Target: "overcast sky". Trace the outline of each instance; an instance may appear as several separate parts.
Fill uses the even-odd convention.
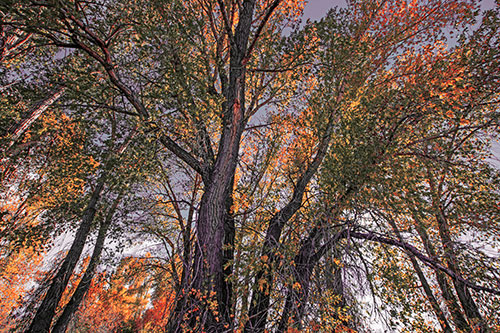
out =
[[[327,13],[330,8],[337,6],[346,6],[346,0],[309,0],[305,7],[304,12],[304,17],[312,19],[312,20],[316,20],[322,17]]]
[[[324,16],[330,8],[337,6],[346,6],[346,0],[309,0],[305,7],[304,14],[304,18],[309,18],[313,20],[316,20]],[[482,9],[489,9],[494,7],[494,0],[481,0],[480,3]]]

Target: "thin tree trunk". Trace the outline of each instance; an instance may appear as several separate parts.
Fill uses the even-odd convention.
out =
[[[452,281],[456,292],[471,326],[472,326],[473,331],[479,331],[481,333],[489,332],[488,326],[482,317],[476,304],[467,286],[460,281],[453,279]],[[450,236],[446,219],[444,215],[441,211],[436,216],[439,227],[439,234],[443,244],[445,255],[445,261],[448,267],[457,274],[460,274],[460,270],[458,266],[453,243]]]
[[[425,276],[416,259],[412,256],[410,256],[410,260],[421,283],[425,294],[434,312],[443,331],[447,333],[451,333],[453,332],[444,313],[436,299],[428,282]]]
[[[410,261],[422,285],[425,294],[439,322],[443,332],[447,333],[451,333],[453,332],[444,313],[436,299],[428,282],[419,264],[413,255],[409,255]],[[385,218],[391,226],[400,241],[403,241],[400,231],[395,222],[390,218]]]
[[[442,295],[453,319],[453,323],[455,324],[456,328],[462,331],[470,333],[471,329],[461,310],[456,298],[455,297],[445,275],[441,272],[437,270],[434,270],[436,277],[437,282]],[[424,226],[422,224],[419,219],[416,219],[414,215],[414,220],[416,223],[416,229],[422,241],[425,250],[428,256],[435,259],[437,258],[436,252],[428,236]]]
[[[292,216],[300,209],[305,190],[308,184],[318,169],[327,153],[331,137],[331,133],[333,126],[333,113],[332,111],[326,132],[320,143],[318,150],[312,162],[298,180],[291,198],[287,205],[271,218],[262,248],[262,253],[261,257],[267,258],[265,264],[272,268],[277,259],[276,252],[283,228]],[[264,268],[258,271],[255,278],[255,284],[261,283],[265,288],[255,289],[252,295],[249,313],[249,319],[245,326],[245,332],[260,332],[264,331],[267,320],[267,312],[269,308],[270,300],[270,291],[272,286],[273,276],[272,269]]]
[[[317,264],[325,254],[338,244],[341,239],[346,237],[347,233],[347,229],[338,230],[336,234],[321,245],[320,244],[324,237],[320,225],[316,225],[311,231],[307,239],[303,242],[300,250],[294,260],[296,269],[293,272],[293,277],[292,284],[288,289],[287,297],[278,328],[278,332],[287,332],[290,322],[295,329],[302,329],[302,323],[309,294],[311,276],[314,269]],[[342,296],[343,294],[341,281],[341,271],[337,269],[335,275],[336,282],[328,286],[336,290],[336,293]],[[343,296],[341,305],[344,301]]]
[[[105,185],[111,160],[106,160],[102,173],[99,177],[95,188],[91,195],[89,202],[83,214],[82,221],[76,233],[75,238],[61,266],[53,279],[50,287],[35,315],[27,332],[49,332],[52,321],[55,315],[55,311],[65,289],[84,248],[86,240],[91,228],[96,212],[101,193]],[[118,148],[115,153],[119,156],[125,151],[132,140],[137,133],[137,128],[135,128],[128,137]]]
[[[183,253],[182,258],[182,268],[180,281],[176,293],[175,305],[169,316],[165,330],[167,332],[181,332],[181,323],[180,318],[183,318],[186,310],[187,293],[190,289],[190,275],[192,264],[192,243],[191,226],[194,220],[196,194],[199,183],[199,176],[196,176],[192,195],[185,227],[181,224],[181,229],[183,242],[182,249]]]
[[[22,122],[17,129],[13,132],[6,150],[10,149],[14,144],[39,117],[46,111],[48,107],[49,107],[62,96],[65,90],[65,87],[59,87],[52,95],[44,100],[36,107],[31,110],[29,117]]]
[[[261,253],[261,257],[267,257],[267,263],[271,268],[277,260],[276,254],[276,250],[279,245],[281,234],[285,225],[300,208],[302,204],[302,200],[307,186],[312,178],[316,173],[327,153],[330,143],[334,124],[337,122],[338,118],[337,110],[335,106],[339,104],[343,97],[344,87],[344,83],[341,83],[338,93],[335,97],[334,105],[330,106],[327,125],[324,133],[319,142],[318,151],[306,169],[300,176],[297,181],[292,195],[288,203],[270,219]],[[248,318],[244,331],[249,333],[252,332],[263,332],[265,329],[270,301],[270,291],[272,286],[273,276],[271,269],[264,268],[258,271],[255,278],[256,285],[261,281],[265,281],[263,290],[255,289],[252,294]],[[344,195],[341,200],[345,199],[354,188],[349,188]]]
[[[288,290],[285,304],[279,324],[277,332],[285,332],[291,322],[294,327],[295,327],[300,329],[300,325],[304,311],[305,306],[308,298],[311,274],[318,261],[312,260],[317,246],[323,237],[318,227],[314,227],[306,240],[303,241],[299,252],[294,259],[294,266],[292,269],[292,285],[288,287]]]
[[[13,33],[8,33],[11,31],[7,31],[7,25],[3,24],[0,24],[0,64],[9,57],[16,51],[20,48],[29,41],[32,35],[31,33],[27,33],[21,36],[21,31],[18,30]]]
[[[37,106],[32,109],[28,118],[21,122],[21,123],[13,132],[10,137],[8,142],[5,147],[0,147],[0,152],[4,154],[4,156],[1,160],[1,163],[4,164],[4,171],[3,169],[0,176],[2,181],[7,178],[12,171],[14,167],[8,163],[10,157],[17,155],[22,149],[24,145],[13,146],[38,118],[64,93],[65,89],[64,87],[59,87],[52,95],[44,100]],[[0,131],[0,135],[2,135],[2,131]]]
[[[70,300],[65,307],[61,315],[56,322],[51,333],[64,333],[73,315],[79,307],[91,284],[93,278],[95,274],[95,270],[100,259],[106,237],[107,232],[112,221],[113,216],[122,197],[120,193],[113,203],[105,219],[101,224],[98,232],[98,236],[96,242],[90,261],[83,276]]]
[[[56,275],[54,277],[47,293],[37,311],[27,332],[32,333],[36,333],[49,332],[56,308],[59,302],[82,252],[96,213],[96,207],[105,183],[106,175],[105,173],[98,178],[96,187],[93,192],[83,215],[82,222],[78,229],[71,247]]]
[[[447,218],[441,200],[442,185],[446,175],[443,175],[441,181],[436,184],[429,169],[427,173],[430,187],[430,191],[435,218],[438,225],[438,229],[444,251],[444,255],[446,264],[451,270],[460,275],[460,271],[454,246],[454,243],[451,238]],[[460,281],[453,279],[452,281],[459,300],[473,330],[482,333],[489,332],[488,326],[482,317],[476,304],[466,285]]]

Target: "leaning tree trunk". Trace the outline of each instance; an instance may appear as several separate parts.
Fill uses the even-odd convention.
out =
[[[83,276],[70,300],[66,305],[61,315],[56,322],[51,333],[64,333],[73,315],[80,305],[90,286],[95,273],[95,270],[100,259],[106,237],[106,235],[117,207],[121,199],[121,193],[113,203],[105,219],[101,224],[98,232],[98,236],[96,242],[90,261]]]
[[[112,159],[107,159],[101,175],[99,177],[95,188],[91,195],[88,205],[83,213],[82,222],[78,229],[70,249],[65,258],[61,266],[52,280],[50,287],[35,315],[27,332],[49,332],[55,313],[58,304],[80,257],[93,222],[97,209],[97,205],[108,176],[108,168],[111,168]],[[135,128],[118,148],[115,152],[109,151],[110,155],[114,153],[119,157],[126,150],[130,143],[137,133],[137,128]]]
[[[444,179],[439,183],[437,185],[429,169],[427,173],[430,187],[430,191],[435,218],[438,225],[438,230],[444,250],[444,258],[447,266],[458,275],[461,274],[454,246],[454,242],[451,238],[447,217],[441,201],[441,190]],[[469,320],[469,323],[473,331],[479,331],[480,333],[489,332],[488,326],[482,317],[476,304],[468,288],[463,282],[453,279],[454,288],[466,315]]]
[[[436,269],[434,269],[436,278],[441,294],[444,299],[453,320],[453,322],[457,329],[466,332],[470,332],[471,329],[467,321],[460,310],[460,306],[457,301],[447,280],[445,274]],[[421,221],[414,216],[414,220],[416,223],[416,229],[422,241],[425,250],[428,256],[434,259],[437,259],[437,254]]]
[[[7,150],[11,148],[14,144],[29,128],[46,110],[62,96],[65,90],[65,87],[59,87],[53,94],[44,100],[37,106],[32,109],[29,116],[15,129],[10,138],[10,140],[7,146]]]
[[[471,326],[473,331],[477,331],[481,333],[484,333],[489,331],[488,327],[481,314],[467,286],[460,281],[453,279],[453,284],[458,297]],[[442,211],[442,207],[439,207],[440,211],[435,215],[438,222],[439,234],[442,242],[445,254],[445,261],[448,267],[457,274],[460,274],[460,270],[458,266],[454,246],[450,236],[446,219]]]
[[[436,299],[428,282],[421,268],[416,259],[412,256],[410,256],[410,260],[418,277],[420,281],[425,294],[438,320],[443,332],[447,333],[451,333],[453,332],[444,313]]]
[[[347,236],[347,229],[338,230],[333,236],[326,240],[322,230],[322,225],[318,223],[311,231],[307,239],[303,241],[300,249],[294,260],[295,264],[293,275],[292,285],[288,287],[287,297],[278,328],[278,332],[286,332],[290,324],[296,329],[302,329],[301,324],[304,318],[305,310],[308,300],[312,273],[317,264],[324,256],[328,252],[333,248],[337,246],[339,241]],[[342,297],[342,303],[344,302],[341,278],[341,270],[337,269],[335,275],[336,282],[329,286],[337,291],[335,292]]]
[[[50,287],[36,313],[27,332],[31,332],[36,333],[49,332],[55,313],[58,304],[80,257],[84,247],[86,239],[90,231],[96,212],[96,207],[105,183],[105,173],[98,180],[97,185],[92,194],[89,202],[83,214],[82,221],[78,229],[71,247],[64,260],[61,266],[52,280]]]
[[[1,159],[1,163],[5,165],[5,167],[0,176],[1,181],[8,178],[14,167],[8,163],[9,159],[17,155],[21,149],[21,146],[15,146],[15,144],[39,117],[58,99],[63,95],[65,88],[61,86],[55,92],[33,108],[30,112],[28,117],[20,123],[18,127],[14,129],[9,138],[8,142],[4,147],[0,147],[0,152],[4,155]],[[0,135],[4,135],[3,134],[0,130]]]
[[[435,297],[433,292],[418,262],[413,255],[409,255],[410,261],[420,281],[425,294],[435,314],[442,329],[446,333],[451,333],[453,332],[444,313]],[[400,231],[398,227],[394,221],[390,218],[386,218],[399,240],[403,241]]]
[[[276,248],[278,248],[282,231],[286,224],[301,207],[305,190],[310,181],[317,171],[327,153],[332,134],[334,112],[332,109],[326,131],[319,144],[318,151],[312,161],[304,172],[299,178],[296,184],[290,201],[270,219],[261,253],[261,258],[266,258],[266,262],[263,262],[262,268],[256,273],[255,282],[264,281],[263,288],[255,289],[252,295],[249,313],[249,318],[245,326],[245,332],[264,332],[267,321],[267,316],[270,303],[270,291],[272,286],[273,276],[272,269],[266,268],[266,265],[273,266],[277,260]]]
[[[299,251],[294,260],[294,266],[292,272],[293,279],[291,284],[288,288],[287,296],[278,328],[278,332],[285,332],[291,323],[295,328],[301,329],[300,325],[305,306],[307,302],[309,292],[310,280],[313,270],[317,263],[313,258],[316,250],[322,238],[322,234],[319,228],[313,228],[308,238],[303,241]]]

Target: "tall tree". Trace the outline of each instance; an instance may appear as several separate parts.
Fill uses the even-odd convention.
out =
[[[461,269],[463,262],[490,263],[479,255],[467,256],[455,243],[466,234],[473,212],[464,208],[480,196],[466,194],[461,170],[489,170],[482,184],[497,178],[494,172],[475,161],[485,155],[488,138],[498,126],[498,67],[497,46],[498,13],[490,11],[475,34],[467,35],[476,15],[475,1],[428,0],[423,2],[398,0],[351,0],[346,8],[333,10],[320,22],[298,25],[304,2],[277,0],[132,1],[128,0],[8,1],[0,9],[7,14],[1,23],[31,36],[36,49],[48,51],[22,63],[28,69],[37,59],[60,58],[52,66],[66,91],[58,103],[63,112],[86,121],[89,135],[86,149],[102,160],[102,175],[121,164],[140,170],[136,157],[143,153],[135,149],[121,159],[106,159],[101,149],[115,139],[121,142],[135,125],[145,148],[157,161],[151,166],[157,173],[145,178],[138,196],[153,198],[154,188],[161,187],[165,190],[148,209],[152,225],[145,229],[167,243],[169,277],[176,289],[175,304],[168,316],[167,331],[249,331],[300,329],[310,323],[306,309],[321,309],[321,301],[333,302],[320,295],[321,284],[333,275],[338,285],[326,288],[339,299],[340,310],[348,307],[350,286],[345,276],[355,267],[372,287],[377,268],[387,246],[407,252],[400,266],[411,273],[399,280],[405,283],[422,282],[425,292],[411,299],[427,299],[431,306],[418,308],[433,312],[446,330],[481,327],[489,308],[479,295],[500,293],[486,285],[497,277],[494,273],[468,274]],[[74,247],[60,273],[62,281],[55,279],[32,324],[48,332],[61,295],[81,253],[103,188],[110,189],[116,184],[103,184],[95,189]],[[485,225],[484,240],[496,237],[494,200],[481,200],[477,207],[488,207],[487,214],[476,219]],[[341,311],[328,319],[346,329],[358,324]],[[446,49],[446,40],[449,29],[464,31],[455,48]],[[432,287],[438,286],[451,315],[441,310]],[[38,80],[54,79],[54,72],[32,73]],[[105,127],[106,117],[113,119],[112,129]],[[170,234],[178,234],[182,242],[174,242]],[[496,193],[491,186],[484,193]],[[90,171],[87,179],[96,180]]]

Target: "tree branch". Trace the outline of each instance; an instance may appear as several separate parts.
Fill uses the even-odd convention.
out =
[[[487,287],[479,286],[465,279],[453,271],[423,254],[416,248],[408,243],[387,237],[378,235],[372,232],[363,233],[357,232],[350,232],[349,234],[351,238],[363,239],[394,246],[401,248],[410,255],[414,256],[428,266],[443,272],[452,278],[463,283],[463,284],[472,289],[478,291],[482,291],[497,295],[500,295],[500,290]]]
[[[249,58],[254,47],[261,34],[264,27],[267,22],[272,14],[279,4],[280,4],[281,0],[274,0],[274,2],[270,5],[268,10],[265,16],[258,27],[255,34],[254,38],[249,47],[245,56],[245,58]]]

